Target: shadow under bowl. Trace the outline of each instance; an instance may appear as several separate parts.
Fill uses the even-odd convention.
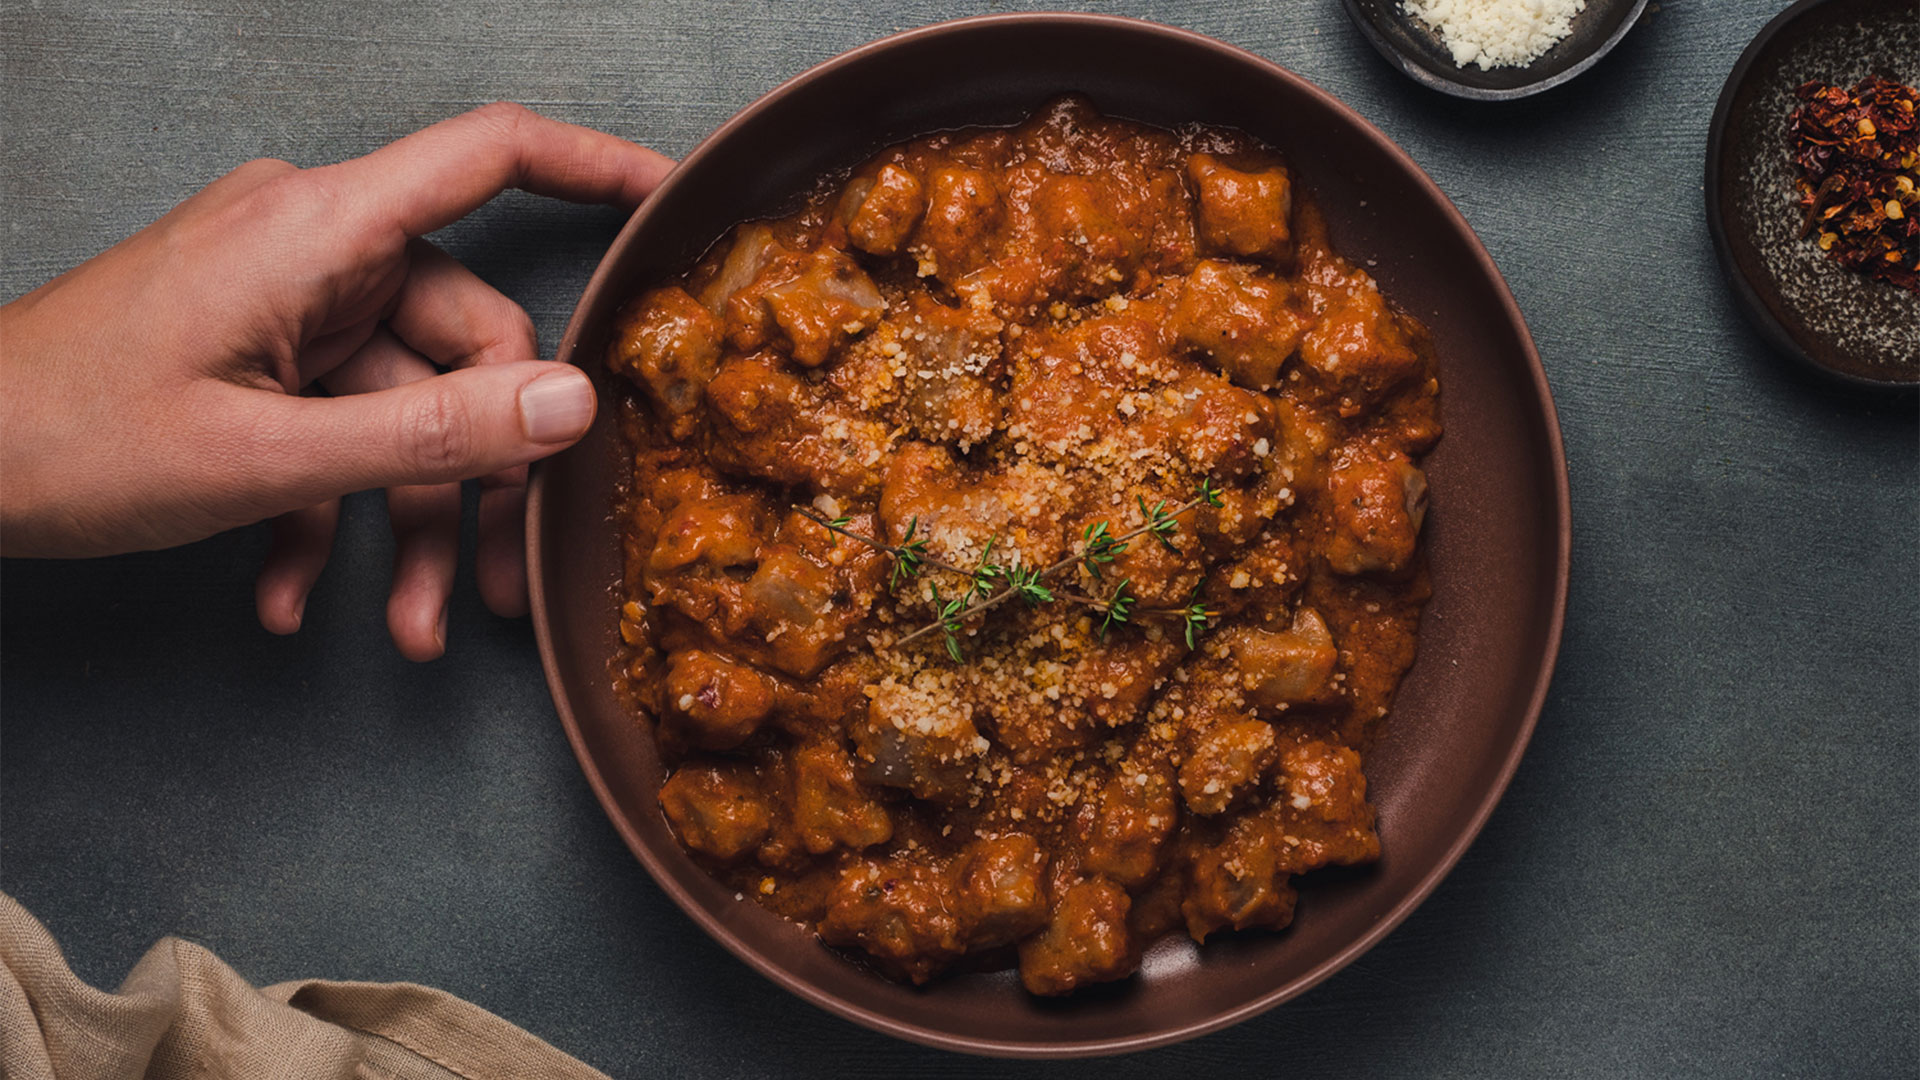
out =
[[[617,829],[657,882],[703,929],[760,972],[815,1004],[883,1032],[947,1049],[1008,1056],[1067,1057],[1130,1051],[1184,1039],[1250,1017],[1315,985],[1382,938],[1432,890],[1482,827],[1517,764],[1542,705],[1559,640],[1569,571],[1569,497],[1560,437],[1544,374],[1519,312],[1491,260],[1456,210],[1409,158],[1364,120],[1306,81],[1253,55],[1198,35],[1132,20],[1090,15],[985,16],[916,30],[862,47],[793,78],[731,119],[691,153],[625,227],[590,281],[557,354],[589,371],[613,401],[602,361],[616,308],[633,294],[682,271],[735,222],[788,210],[818,177],[848,168],[882,147],[939,129],[1015,122],[1057,93],[1078,91],[1107,113],[1166,126],[1195,121],[1244,128],[1288,154],[1297,182],[1318,195],[1339,250],[1374,272],[1389,295],[1430,327],[1440,364],[1447,435],[1427,461],[1433,495],[1427,530],[1435,586],[1415,663],[1368,770],[1386,855],[1365,872],[1306,877],[1297,922],[1285,932],[1227,935],[1203,948],[1173,937],[1151,946],[1137,978],[1058,1001],[1032,998],[1009,972],[955,975],[917,990],[873,975],[709,877],[680,849],[655,801],[663,776],[647,718],[629,714],[612,691],[622,557],[614,500],[627,467],[607,407],[582,443],[535,468],[529,499],[528,549],[535,628],[552,695],[589,782]]]

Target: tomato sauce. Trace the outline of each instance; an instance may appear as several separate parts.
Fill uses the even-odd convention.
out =
[[[1017,966],[1029,991],[1051,995],[1132,974],[1145,944],[1178,928],[1195,938],[1290,923],[1298,873],[1377,859],[1380,847],[1362,763],[1413,653],[1427,581],[1419,537],[1428,492],[1418,461],[1440,436],[1435,369],[1424,331],[1329,245],[1325,225],[1275,152],[1239,132],[1199,127],[1170,131],[1108,118],[1068,97],[1015,128],[947,132],[896,146],[821,186],[790,216],[739,225],[686,275],[637,296],[623,311],[608,364],[630,382],[620,416],[634,466],[619,512],[626,548],[619,687],[650,718],[670,773],[659,801],[687,851],[744,895],[915,983],[948,969]],[[1019,579],[1045,591],[975,609]],[[1103,561],[1084,557],[1099,537],[1132,537]]]

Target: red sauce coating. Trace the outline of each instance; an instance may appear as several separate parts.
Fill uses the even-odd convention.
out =
[[[1173,132],[1107,118],[1069,97],[1016,128],[941,133],[886,150],[785,217],[738,226],[684,277],[637,296],[624,310],[608,362],[632,382],[620,414],[634,469],[619,512],[627,551],[619,688],[655,727],[670,774],[660,804],[688,852],[745,895],[915,983],[953,967],[1018,966],[1026,988],[1043,995],[1128,976],[1158,935],[1285,927],[1294,915],[1293,875],[1379,856],[1362,760],[1410,661],[1427,584],[1419,538],[1427,491],[1418,461],[1439,436],[1436,375],[1423,330],[1328,244],[1325,225],[1274,152],[1238,132],[1195,127]],[[898,546],[913,537],[949,566],[1049,565],[1079,552],[1091,527],[1124,535],[1159,501],[1184,503],[1204,477],[1221,497],[1179,516],[1168,546],[1139,536],[1098,573],[1080,563],[1049,579],[1055,603],[1010,603],[963,621],[956,664],[938,633],[902,642],[967,582],[934,568],[898,575],[895,557],[847,533]],[[1100,600],[1124,578],[1139,607],[1103,633]],[[1177,613],[1196,603],[1208,616],[1191,648]]]

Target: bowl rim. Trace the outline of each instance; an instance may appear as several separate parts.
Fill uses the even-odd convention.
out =
[[[1496,288],[1497,300],[1518,336],[1532,392],[1539,405],[1549,455],[1555,535],[1554,570],[1542,662],[1514,740],[1466,826],[1416,885],[1364,933],[1314,967],[1233,1008],[1181,1026],[1134,1035],[1075,1041],[1033,1043],[953,1034],[892,1017],[834,995],[760,955],[683,889],[622,815],[610,789],[591,756],[560,672],[544,579],[541,523],[550,464],[537,461],[531,470],[526,511],[526,548],[531,616],[547,685],[570,744],[603,811],[659,888],[707,934],[762,975],[815,1006],[878,1032],[938,1049],[1006,1058],[1057,1059],[1114,1055],[1169,1045],[1222,1029],[1265,1012],[1323,982],[1381,941],[1430,895],[1476,839],[1505,792],[1536,729],[1557,662],[1565,622],[1572,544],[1570,485],[1558,416],[1540,357],[1510,288],[1482,243],[1457,208],[1410,156],[1364,117],[1307,79],[1253,52],[1192,31],[1139,19],[1094,13],[1026,12],[988,14],[934,23],[885,36],[839,54],[786,79],[730,117],[688,153],[628,221],[608,249],[624,248],[640,225],[647,206],[684,181],[717,146],[775,102],[824,75],[861,62],[876,53],[930,37],[985,27],[1051,26],[1140,33],[1171,38],[1235,64],[1248,65],[1316,100],[1407,170],[1436,203]],[[570,362],[582,335],[584,316],[613,275],[613,261],[603,257],[582,293],[556,352],[557,361]]]
[[[1704,158],[1704,197],[1706,224],[1719,267],[1749,322],[1776,351],[1802,364],[1805,368],[1839,383],[1870,390],[1911,394],[1920,388],[1920,373],[1911,378],[1878,379],[1826,364],[1797,338],[1761,295],[1747,271],[1734,256],[1728,230],[1729,208],[1721,193],[1730,145],[1727,137],[1735,101],[1756,65],[1776,39],[1803,16],[1828,5],[1834,0],[1798,0],[1768,21],[1744,48],[1723,83],[1710,121]]]
[[[1386,37],[1361,10],[1360,0],[1344,0],[1344,6],[1353,22],[1369,42],[1391,65],[1416,82],[1430,89],[1465,100],[1490,101],[1511,101],[1535,95],[1565,83],[1588,71],[1610,52],[1637,26],[1644,15],[1649,0],[1634,0],[1625,18],[1608,37],[1596,44],[1589,53],[1562,71],[1517,86],[1501,88],[1471,86],[1434,71],[1417,62]]]

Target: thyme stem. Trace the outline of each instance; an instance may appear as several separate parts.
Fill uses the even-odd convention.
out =
[[[795,506],[795,511],[832,532],[842,535],[899,558],[900,548],[846,528],[804,506]],[[927,555],[921,555],[918,560],[925,565],[959,576],[971,579],[975,577],[976,572],[967,570]]]
[[[1203,504],[1218,505],[1210,495],[1212,489],[1203,482],[1202,494],[1168,511],[1163,518],[1153,517],[1137,528],[1106,541],[1111,545],[1119,545],[1155,529],[1157,521],[1176,518]],[[1021,591],[1018,586],[1008,586],[985,600],[977,602],[956,613],[953,619],[962,621],[976,614],[982,614],[1006,602]],[[1035,580],[1043,580],[1081,562],[1085,555],[1083,548],[1041,570]],[[903,645],[942,629],[945,623],[938,621],[926,625],[896,640],[895,645]],[[1105,608],[1105,602],[1095,600],[1095,605]],[[942,565],[928,559],[928,565]],[[1066,598],[1073,599],[1077,597],[1062,593]],[[956,571],[972,577],[971,573]]]

